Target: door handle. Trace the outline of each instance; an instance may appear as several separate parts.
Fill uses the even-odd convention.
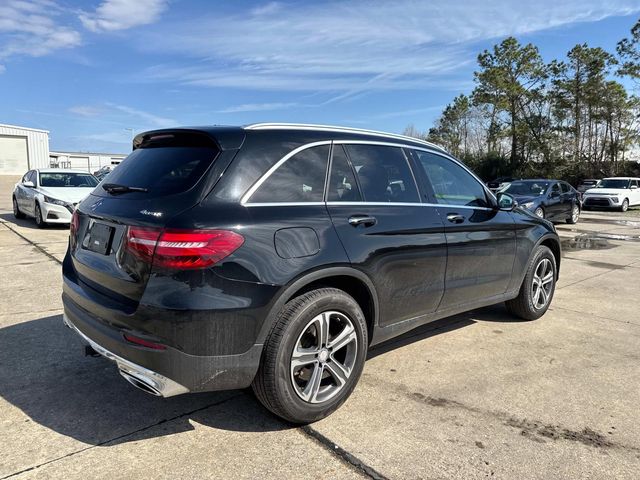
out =
[[[459,214],[448,214],[447,216],[447,220],[452,223],[459,224],[464,222],[465,218],[465,217]]]
[[[363,225],[368,226],[366,227],[376,225],[377,221],[375,217],[363,215],[354,215],[349,217],[348,221],[350,225],[355,226]]]

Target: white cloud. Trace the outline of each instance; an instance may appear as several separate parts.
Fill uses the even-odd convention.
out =
[[[34,0],[30,2],[19,0],[5,0],[0,7],[0,60],[19,54],[39,57],[60,49],[69,48],[80,45],[81,39],[80,33],[59,21],[63,10],[55,2],[48,0]]]
[[[164,127],[175,126],[178,122],[172,119],[158,116],[148,112],[133,108],[128,106],[110,103],[106,103],[106,105],[114,109],[140,119],[147,125],[155,127]]]
[[[104,110],[101,108],[89,105],[78,105],[69,108],[68,111],[73,114],[82,116],[83,117],[94,117],[100,115]]]
[[[638,0],[539,0],[534,7],[528,2],[517,2],[512,0],[470,1],[433,0],[428,2],[413,0],[389,0],[373,2],[366,0],[340,1],[326,2],[267,3],[252,10],[250,15],[220,13],[166,26],[140,36],[140,48],[182,56],[183,62],[157,66],[142,72],[149,79],[175,81],[186,85],[274,90],[322,91],[333,92],[334,101],[360,95],[372,90],[423,88],[431,82],[443,82],[451,78],[461,65],[474,63],[477,52],[477,42],[500,38],[509,35],[522,35],[576,23],[597,21],[612,15],[622,15],[640,11]]]
[[[125,30],[137,26],[150,24],[156,22],[167,8],[168,0],[104,0],[93,13],[81,12],[79,16],[80,20],[85,28],[94,32],[112,31]]]
[[[217,113],[233,113],[244,112],[267,111],[283,110],[295,107],[300,105],[297,103],[251,103],[247,104],[243,104],[235,106],[228,107],[224,109],[218,111]]]

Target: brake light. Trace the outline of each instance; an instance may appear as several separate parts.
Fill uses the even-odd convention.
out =
[[[127,231],[126,246],[131,253],[145,262],[152,263],[154,267],[177,269],[197,269],[211,266],[228,256],[243,244],[244,238],[240,234],[225,230],[181,230],[169,229],[165,230],[139,227],[129,227]]]
[[[77,236],[79,225],[79,218],[77,210],[74,210],[70,224],[70,244],[72,249],[74,249],[76,245],[77,241]]]

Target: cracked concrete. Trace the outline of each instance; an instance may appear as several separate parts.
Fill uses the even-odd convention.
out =
[[[608,248],[567,248],[552,309],[536,322],[517,322],[499,305],[426,325],[371,351],[360,383],[350,400],[332,416],[305,429],[290,427],[266,412],[248,391],[201,394],[159,399],[135,390],[120,378],[112,364],[103,359],[82,357],[80,341],[61,323],[60,268],[67,237],[66,228],[39,230],[28,220],[14,221],[10,213],[10,184],[0,181],[0,478],[114,478],[132,477],[177,478],[357,478],[540,478],[638,478],[640,474],[640,435],[637,402],[640,392],[640,319],[636,305],[640,287],[640,242],[604,238]],[[562,238],[569,241],[582,234],[638,235],[640,215],[591,212],[577,226],[557,226]]]

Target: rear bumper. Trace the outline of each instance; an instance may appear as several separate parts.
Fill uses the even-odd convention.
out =
[[[116,364],[121,374],[132,384],[150,393],[167,397],[189,392],[196,392],[245,388],[250,385],[257,371],[262,351],[262,345],[254,345],[246,352],[238,355],[208,356],[190,355],[171,347],[161,350],[154,350],[129,343],[123,338],[124,331],[97,318],[76,304],[68,296],[63,294],[64,314],[64,323],[77,333],[96,351]]]

